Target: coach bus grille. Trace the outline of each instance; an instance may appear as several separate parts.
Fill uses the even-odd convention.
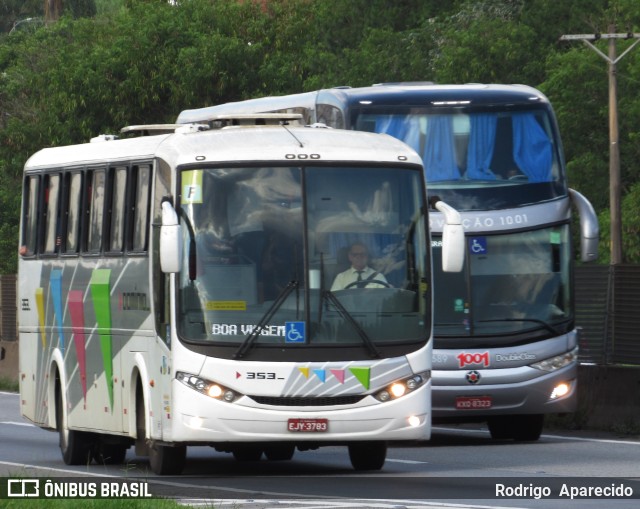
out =
[[[256,396],[252,395],[247,397],[249,397],[258,403],[273,406],[326,406],[349,405],[357,403],[363,399],[365,395],[338,396],[334,397],[284,397]]]

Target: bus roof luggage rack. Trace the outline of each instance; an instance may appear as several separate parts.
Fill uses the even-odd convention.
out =
[[[250,113],[246,114],[240,113],[232,114],[215,115],[204,120],[208,121],[212,128],[217,129],[232,127],[258,127],[288,125],[303,125],[303,118],[302,114],[292,113]]]
[[[122,133],[139,133],[143,136],[162,134],[171,134],[177,132],[185,133],[203,131],[209,129],[209,126],[205,124],[149,124],[147,125],[133,125],[124,127],[119,131]]]

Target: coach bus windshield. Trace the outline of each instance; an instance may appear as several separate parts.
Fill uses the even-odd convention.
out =
[[[544,108],[509,110],[434,109],[408,108],[404,111],[395,105],[392,113],[380,108],[357,109],[353,111],[353,125],[356,130],[385,133],[402,140],[416,150],[423,158],[430,194],[435,194],[458,210],[498,210],[548,200],[568,194],[563,179],[557,139],[549,112]]]
[[[434,271],[434,286],[437,292],[434,313],[437,318],[434,327],[436,348],[446,348],[455,337],[461,347],[482,346],[483,337],[491,338],[492,344],[505,344],[521,342],[524,337],[557,335],[565,332],[572,319],[570,273],[570,234],[568,224],[529,231],[496,235],[467,235],[467,251],[469,263],[462,275]],[[434,239],[433,244],[434,265],[438,263],[441,251],[438,240]]]
[[[348,346],[368,349],[373,355],[378,345],[414,345],[428,340],[430,328],[430,265],[421,168],[404,166],[397,168],[330,167],[240,167],[189,169],[181,173],[180,215],[184,238],[183,270],[179,276],[179,333],[185,341],[237,348],[241,352],[263,348]],[[365,282],[336,285],[337,275],[349,269],[355,258],[364,258],[368,267]]]

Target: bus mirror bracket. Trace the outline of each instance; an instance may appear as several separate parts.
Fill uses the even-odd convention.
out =
[[[580,232],[580,237],[581,261],[586,262],[594,261],[598,258],[599,227],[598,218],[592,205],[582,194],[572,189],[569,189],[571,200],[573,204],[577,209],[579,214]]]
[[[457,210],[442,201],[439,200],[434,202],[433,206],[444,215],[445,221],[442,234],[442,270],[445,272],[458,272],[462,271],[464,261],[465,245],[464,231],[460,214]]]
[[[162,223],[160,231],[160,264],[162,272],[167,273],[176,273],[180,271],[182,263],[181,259],[183,250],[182,245],[182,237],[179,226],[177,213],[173,206],[169,200],[162,201]]]

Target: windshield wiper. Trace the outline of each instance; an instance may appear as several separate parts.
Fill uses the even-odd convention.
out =
[[[261,332],[264,326],[268,323],[290,294],[295,289],[299,286],[299,282],[296,280],[291,280],[282,291],[277,298],[263,316],[254,329],[250,332],[234,354],[234,358],[242,358],[249,350]]]
[[[503,318],[501,319],[479,320],[478,319],[478,323],[501,322],[528,322],[535,323],[541,325],[545,329],[553,334],[557,335],[561,335],[563,333],[557,329],[547,322],[543,320],[534,318]]]
[[[369,352],[370,356],[373,358],[381,358],[381,354],[375,345],[355,319],[350,314],[344,307],[331,291],[325,291],[322,292],[322,296],[332,303],[334,304],[339,314],[351,324],[356,331]]]

